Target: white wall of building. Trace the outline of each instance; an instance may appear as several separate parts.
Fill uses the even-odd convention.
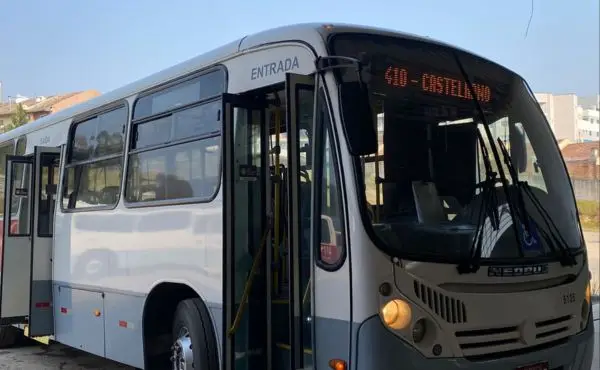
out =
[[[556,139],[567,139],[573,142],[596,141],[600,140],[600,122],[599,117],[600,99],[600,95],[588,97],[579,97],[574,94],[560,94],[536,93],[535,95],[545,115],[549,122]]]
[[[578,124],[577,122],[579,138],[582,141],[595,141],[600,140],[600,112],[595,109],[584,109],[581,105],[578,109]]]

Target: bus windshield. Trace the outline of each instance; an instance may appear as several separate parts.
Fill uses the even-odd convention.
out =
[[[443,262],[460,261],[476,252],[480,260],[549,260],[581,248],[582,239],[571,185],[552,132],[525,81],[517,75],[494,63],[446,46],[416,40],[365,34],[339,34],[330,39],[330,50],[333,55],[353,57],[366,63],[362,79],[367,85],[372,108],[377,117],[378,153],[356,159],[364,208],[364,219],[369,221],[367,228],[377,244],[387,252],[402,258]],[[340,68],[337,77],[341,83],[357,80],[356,71]]]

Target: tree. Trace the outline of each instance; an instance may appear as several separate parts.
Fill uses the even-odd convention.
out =
[[[23,107],[21,103],[18,103],[15,112],[11,118],[11,129],[14,129],[25,124],[29,121],[29,118],[27,113]]]

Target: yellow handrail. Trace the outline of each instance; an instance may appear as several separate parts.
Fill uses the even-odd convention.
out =
[[[240,323],[243,311],[245,309],[248,299],[249,294],[252,287],[253,282],[256,271],[262,258],[267,239],[269,233],[269,229],[267,228],[264,233],[262,237],[260,247],[252,265],[248,279],[245,285],[243,295],[234,320],[231,327],[228,332],[229,336],[233,335],[238,328]]]
[[[310,277],[307,284],[304,295],[303,294],[303,299],[302,303],[305,304],[308,296],[309,296],[310,285],[311,283],[312,277]]]

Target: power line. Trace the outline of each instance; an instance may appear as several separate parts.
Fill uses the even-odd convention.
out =
[[[531,10],[529,20],[527,24],[526,30],[525,33],[525,38],[527,37],[529,28],[530,26],[534,11],[534,0],[531,0]]]

